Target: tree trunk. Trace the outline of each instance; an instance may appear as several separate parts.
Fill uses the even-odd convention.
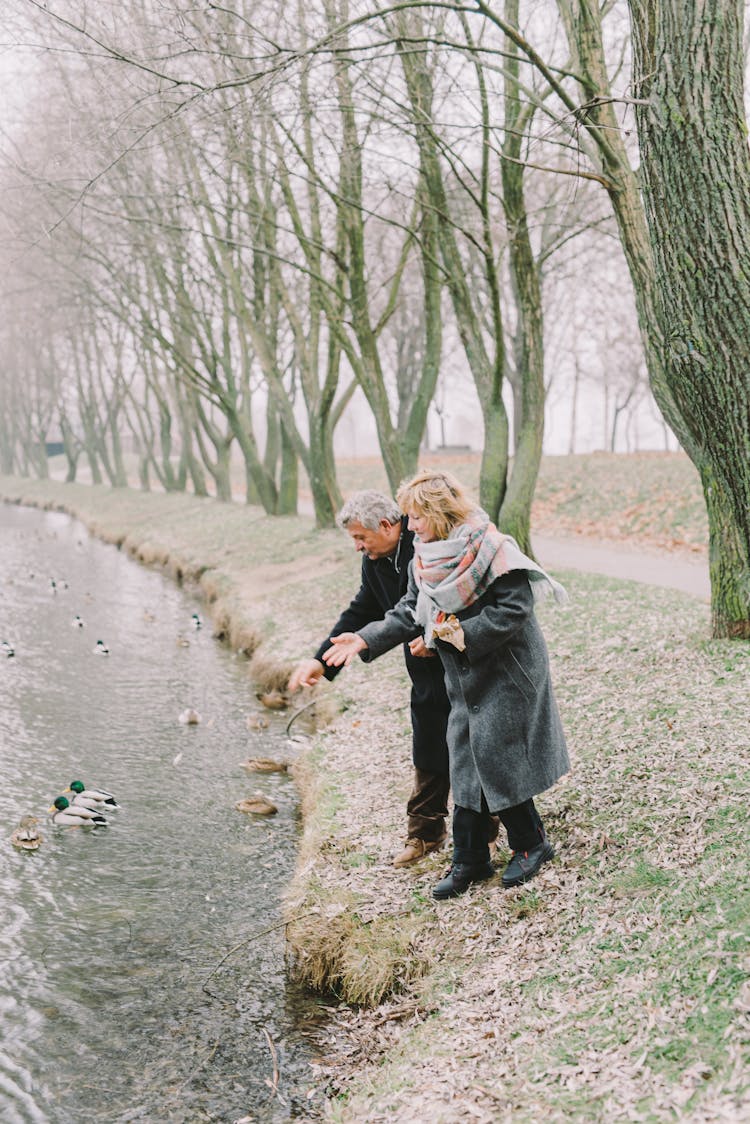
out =
[[[523,130],[518,127],[524,105],[518,80],[519,67],[517,51],[509,40],[505,79],[505,135],[501,170],[504,206],[509,243],[509,264],[518,317],[517,376],[520,394],[520,411],[515,414],[515,454],[510,478],[498,517],[499,529],[514,536],[524,552],[530,553],[530,515],[543,449],[545,400],[543,315],[540,278],[530,239],[524,184],[524,168],[521,162]],[[518,0],[513,0],[505,6],[510,20],[518,22]]]
[[[297,515],[297,510],[299,479],[299,463],[295,447],[282,422],[280,435],[281,443],[281,457],[277,512],[281,515]]]
[[[743,7],[741,0],[706,0],[699,6],[683,0],[664,0],[655,8],[649,0],[629,0],[633,26],[634,74],[643,192],[655,266],[656,310],[664,343],[664,374],[669,393],[691,440],[690,454],[701,474],[709,512],[714,635],[750,638],[750,305],[750,160],[743,103],[744,62],[742,37]]]

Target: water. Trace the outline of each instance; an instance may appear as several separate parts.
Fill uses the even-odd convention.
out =
[[[0,505],[0,638],[15,645],[15,658],[0,657],[0,767],[4,781],[0,835],[0,1120],[15,1122],[126,1121],[285,1120],[302,1112],[308,1084],[307,1050],[295,1029],[304,1000],[285,983],[278,897],[292,871],[296,833],[293,786],[285,775],[248,775],[238,764],[249,756],[290,756],[280,716],[264,734],[248,731],[244,720],[257,706],[244,666],[212,638],[210,626],[193,632],[190,615],[202,608],[185,592],[111,547],[90,538],[80,524],[63,515]],[[102,829],[59,828],[43,821],[53,799],[75,778],[113,792],[122,806]],[[36,853],[16,852],[8,838],[24,814],[40,815],[44,843]],[[259,788],[279,806],[279,815],[262,821],[234,811],[235,802]],[[199,726],[180,726],[177,716],[191,706],[203,716]],[[98,638],[111,648],[109,657],[92,653]],[[82,630],[70,626],[76,613],[86,622]]]

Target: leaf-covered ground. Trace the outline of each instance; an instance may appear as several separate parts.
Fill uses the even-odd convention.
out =
[[[409,784],[407,686],[397,655],[347,673],[341,684],[349,709],[320,741],[317,769],[327,780],[327,809],[307,821],[317,842],[290,912],[318,911],[330,924],[338,917],[380,932],[380,941],[353,940],[363,962],[343,965],[340,987],[350,989],[378,979],[378,956],[397,977],[396,993],[374,1010],[341,1005],[320,1046],[319,1080],[328,1093],[327,1116],[341,1121],[737,1120],[750,1118],[750,947],[750,867],[747,844],[750,749],[747,723],[750,646],[708,640],[707,609],[683,595],[606,579],[567,575],[571,605],[542,610],[559,698],[575,761],[571,775],[538,801],[559,855],[529,886],[504,892],[497,877],[454,902],[432,903],[429,890],[445,868],[445,856],[432,856],[413,870],[394,872],[389,861],[403,834],[402,815]]]
[[[390,862],[404,835],[404,809],[410,783],[408,685],[399,653],[347,670],[329,690],[343,709],[330,729],[317,734],[298,773],[305,817],[297,874],[288,900],[290,953],[297,971],[351,997],[335,1009],[320,1037],[310,1113],[350,1122],[557,1121],[736,1121],[750,1118],[750,973],[747,828],[749,745],[750,644],[709,641],[708,608],[682,594],[603,578],[568,574],[571,605],[541,610],[560,704],[575,759],[572,774],[538,802],[559,854],[528,887],[503,892],[497,877],[454,902],[433,903],[429,890],[445,868],[447,855],[433,855],[417,868],[396,872]],[[181,496],[156,496],[103,488],[0,480],[0,495],[64,507],[84,517],[99,535],[125,544],[139,558],[201,580],[205,594],[236,631],[256,630],[274,659],[290,661],[310,653],[357,582],[358,562],[341,534],[314,532],[310,519],[268,519],[255,510]],[[629,496],[637,485],[626,479],[619,488]]]

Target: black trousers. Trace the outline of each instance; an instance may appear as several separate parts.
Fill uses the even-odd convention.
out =
[[[482,796],[482,810],[478,812],[456,805],[453,816],[453,863],[465,865],[480,865],[489,861],[488,839],[492,838],[488,831],[493,818]],[[495,813],[506,829],[510,848],[514,851],[529,851],[538,845],[544,836],[543,825],[532,798],[520,804]]]

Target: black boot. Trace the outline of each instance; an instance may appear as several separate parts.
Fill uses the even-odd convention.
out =
[[[536,847],[528,851],[518,851],[514,852],[502,876],[502,885],[507,888],[522,884],[535,876],[544,862],[551,860],[555,853],[554,848],[544,834],[542,840]]]
[[[433,899],[443,900],[459,896],[467,891],[471,884],[491,878],[495,872],[489,861],[478,865],[473,865],[454,863],[441,881],[436,884],[432,892]]]

